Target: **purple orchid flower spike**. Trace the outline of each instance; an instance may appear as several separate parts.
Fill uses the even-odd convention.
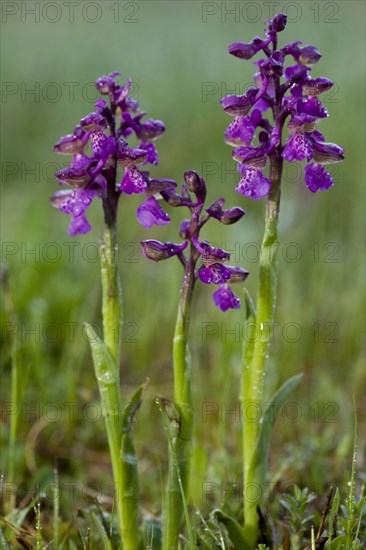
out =
[[[182,221],[179,233],[182,243],[162,242],[150,239],[141,242],[142,252],[145,257],[156,262],[177,256],[184,269],[174,334],[173,346],[174,402],[169,402],[169,409],[176,412],[170,421],[174,422],[174,437],[169,448],[169,470],[162,524],[162,547],[167,548],[177,548],[183,514],[182,500],[181,495],[183,490],[187,503],[189,499],[189,475],[191,467],[191,450],[193,430],[193,410],[191,380],[191,365],[188,344],[191,305],[195,286],[197,281],[218,286],[213,295],[214,304],[223,311],[240,308],[240,299],[231,288],[232,284],[244,282],[249,273],[244,269],[227,265],[230,259],[230,253],[200,238],[200,231],[210,219],[214,219],[225,225],[236,223],[243,217],[244,211],[238,207],[225,209],[225,199],[221,197],[204,210],[207,191],[204,179],[196,171],[190,170],[184,173],[185,182],[178,193],[175,182],[167,180],[151,180],[150,185],[152,190],[159,191],[164,199],[170,206],[187,208],[190,216]],[[140,215],[160,217],[154,202],[148,199],[148,206]],[[176,468],[178,464],[181,480],[177,485]],[[169,401],[164,398],[162,405],[167,412],[166,403]]]
[[[190,213],[190,218],[183,221],[180,228],[180,237],[185,240],[181,244],[165,243],[149,240],[141,242],[143,255],[152,260],[159,261],[176,255],[185,269],[183,287],[188,279],[192,280],[192,289],[197,279],[206,284],[220,285],[218,290],[213,295],[214,303],[223,311],[240,308],[240,301],[231,288],[231,284],[244,282],[249,273],[241,267],[233,267],[225,265],[230,259],[230,254],[222,249],[212,246],[206,241],[200,240],[200,231],[209,219],[213,218],[226,225],[235,223],[243,217],[244,211],[238,207],[224,210],[225,200],[220,198],[204,211],[204,205],[206,197],[206,183],[195,171],[191,170],[184,173],[185,184],[180,195],[173,188],[162,190],[161,193],[166,202],[172,206],[184,206],[188,208]],[[151,202],[151,207],[151,211],[155,211],[156,205]],[[189,251],[188,255],[183,252],[187,247]]]
[[[96,87],[101,94],[109,98],[109,106],[104,99],[97,99],[95,111],[83,117],[72,134],[64,135],[55,145],[54,152],[73,156],[69,166],[56,172],[56,177],[60,184],[70,186],[74,190],[63,194],[57,192],[50,202],[64,213],[71,215],[69,230],[70,235],[86,233],[92,229],[84,214],[96,196],[101,198],[103,202],[108,201],[113,194],[113,201],[117,203],[121,194],[144,194],[146,199],[137,209],[137,218],[140,224],[149,229],[153,225],[166,225],[171,219],[162,209],[158,201],[161,191],[172,187],[171,183],[161,185],[159,190],[154,193],[154,185],[150,185],[150,173],[139,168],[148,164],[157,165],[159,161],[157,150],[153,141],[163,134],[165,130],[163,122],[149,118],[144,120],[145,113],[139,111],[138,101],[131,97],[131,82],[129,78],[123,86],[116,83],[117,71],[97,79]],[[121,166],[125,172],[119,184],[116,180],[117,166]],[[135,136],[139,142],[137,147],[129,147],[126,139]]]
[[[229,266],[230,253],[209,243],[200,237],[201,230],[210,219],[214,219],[225,225],[233,224],[243,218],[244,212],[240,207],[225,209],[225,201],[221,196],[205,210],[206,192],[205,180],[193,169],[184,173],[184,182],[179,193],[175,183],[168,180],[150,180],[150,191],[158,191],[169,206],[188,208],[189,216],[181,222],[179,234],[182,241],[177,243],[152,240],[141,241],[142,254],[148,259],[157,262],[176,256],[182,265],[184,270],[180,292],[178,309],[173,341],[173,369],[174,401],[165,399],[158,402],[168,414],[168,421],[174,428],[174,436],[169,447],[169,467],[165,503],[162,519],[162,548],[178,548],[183,516],[182,490],[187,503],[189,499],[189,475],[191,468],[191,450],[193,430],[193,409],[191,379],[191,364],[188,346],[188,338],[193,294],[197,281],[216,287],[213,296],[214,304],[223,311],[240,308],[240,300],[230,285],[244,282],[249,273],[242,268]],[[148,204],[140,214],[149,220],[151,216],[159,217],[154,201],[147,199]],[[176,477],[177,466],[180,473],[179,486]],[[174,410],[173,417],[167,412]]]
[[[230,45],[228,50],[230,54],[240,59],[250,60],[259,52],[263,52],[266,57],[254,62],[258,69],[253,78],[255,87],[249,88],[243,96],[227,95],[220,101],[226,113],[235,117],[225,132],[225,142],[235,147],[233,158],[240,163],[239,170],[242,177],[236,187],[237,191],[247,197],[254,199],[260,199],[270,194],[272,183],[262,170],[273,156],[277,156],[289,162],[300,161],[313,162],[305,167],[305,181],[311,192],[323,191],[334,185],[331,176],[322,165],[333,162],[341,162],[344,157],[343,149],[336,144],[327,144],[316,127],[319,122],[328,115],[318,96],[331,88],[333,83],[325,77],[310,78],[311,67],[320,60],[321,54],[314,45],[302,46],[301,42],[290,43],[278,50],[277,45],[277,34],[285,29],[287,20],[286,15],[279,13],[269,23],[266,38],[255,37],[250,43],[236,42]],[[283,146],[281,137],[284,123],[290,117],[288,124],[289,136]],[[263,116],[267,110],[272,110],[273,122]],[[286,58],[292,59],[295,64],[285,66]]]
[[[89,323],[85,323],[85,330],[91,346],[95,374],[99,391],[110,455],[115,492],[114,497],[121,547],[134,549],[139,547],[138,509],[139,505],[138,499],[126,498],[129,480],[133,479],[138,487],[137,460],[134,449],[132,430],[133,415],[140,406],[145,385],[135,392],[131,402],[136,405],[123,430],[118,428],[115,415],[108,414],[111,409],[123,410],[120,375],[122,330],[123,322],[122,287],[119,275],[118,262],[117,214],[121,195],[141,194],[144,199],[137,209],[137,220],[146,228],[168,224],[170,219],[161,207],[162,193],[173,193],[177,183],[168,179],[154,179],[146,169],[146,164],[157,165],[159,160],[154,141],[163,134],[165,127],[161,121],[145,117],[146,113],[139,110],[138,101],[131,97],[131,80],[120,86],[115,79],[120,74],[115,72],[97,79],[96,86],[103,97],[96,101],[95,110],[82,118],[72,133],[61,137],[54,147],[55,153],[70,155],[71,161],[68,166],[56,171],[56,177],[62,188],[51,197],[51,204],[62,212],[70,216],[69,236],[91,232],[91,226],[86,217],[88,209],[96,197],[101,199],[104,220],[103,237],[99,244],[101,268],[101,288],[102,302],[101,315],[103,327],[101,339]],[[150,240],[146,242],[143,251],[147,258],[157,261],[176,255],[181,256],[188,245],[187,240],[179,245]]]
[[[272,20],[268,20],[265,38],[256,37],[249,43],[236,42],[229,46],[229,53],[240,59],[250,60],[260,51],[263,57],[255,61],[256,71],[253,77],[254,85],[241,96],[228,95],[220,101],[225,112],[234,117],[225,132],[225,142],[234,147],[232,155],[238,166],[238,171],[241,177],[236,186],[236,191],[249,198],[256,200],[266,197],[264,231],[259,260],[259,279],[256,309],[248,296],[247,309],[249,317],[260,329],[259,338],[251,343],[245,342],[242,366],[241,404],[244,411],[248,403],[256,402],[263,405],[265,397],[265,376],[268,371],[269,339],[261,334],[263,327],[274,326],[277,285],[278,230],[281,195],[281,184],[284,161],[305,163],[304,180],[311,193],[328,190],[333,184],[332,178],[325,168],[326,164],[343,161],[344,155],[343,148],[327,141],[316,126],[329,115],[320,99],[321,95],[332,87],[333,83],[325,77],[310,78],[311,68],[322,56],[315,46],[296,42],[290,43],[281,48],[278,44],[279,33],[285,31],[287,19],[285,14],[279,13]],[[258,488],[257,496],[252,499],[246,498],[245,489],[243,496],[244,536],[247,541],[248,548],[257,548],[260,533],[261,513],[264,503],[266,468],[266,454],[258,443],[262,436],[261,420],[255,421],[243,417],[242,441],[243,455],[243,487],[254,486]],[[246,276],[240,271],[231,272],[232,268],[218,262],[202,268],[198,274],[202,282],[222,285],[214,294],[214,301],[223,310],[240,307],[230,285],[235,280],[242,280]],[[264,446],[269,445],[270,432],[263,438]],[[220,204],[214,207],[215,214],[220,208]],[[286,125],[287,135],[282,137]],[[253,464],[261,465],[253,469]]]

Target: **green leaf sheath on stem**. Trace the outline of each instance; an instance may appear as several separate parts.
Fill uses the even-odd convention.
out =
[[[137,464],[137,460],[132,433],[132,429],[136,414],[140,408],[145,392],[149,380],[147,379],[145,383],[137,389],[123,409],[122,416],[122,429],[121,452],[123,475],[123,479],[125,480],[124,493],[125,512],[124,519],[125,530],[128,532],[137,532],[138,509],[139,491],[139,484]]]
[[[170,436],[173,444],[169,446],[169,460],[168,479],[164,506],[163,545],[164,550],[176,550],[184,511],[180,485],[177,473],[176,462],[179,469],[181,485],[183,488],[185,499],[189,499],[189,480],[191,463],[193,422],[193,411],[191,381],[191,360],[187,341],[189,326],[191,298],[195,281],[195,262],[191,255],[186,267],[182,286],[173,342],[174,394],[174,404],[179,419],[171,417],[170,422]]]
[[[259,271],[259,283],[257,299],[257,310],[255,315],[254,309],[247,299],[248,323],[249,336],[244,344],[243,356],[241,397],[243,414],[243,463],[244,485],[244,518],[247,537],[253,546],[258,536],[258,524],[259,518],[256,508],[262,504],[264,489],[264,479],[258,473],[266,469],[252,469],[251,465],[255,457],[259,435],[261,412],[263,405],[263,399],[264,379],[268,355],[270,339],[274,318],[277,284],[277,261],[278,239],[277,232],[280,201],[280,187],[282,168],[282,159],[278,150],[271,156],[270,177],[272,185],[267,201],[264,236],[261,248]],[[256,414],[252,413],[255,408]]]
[[[252,372],[251,365],[253,360],[254,346],[257,328],[255,308],[247,291],[245,293],[246,318],[244,328],[246,337],[243,343],[242,370],[241,391],[240,396],[243,414],[242,439],[243,475],[244,491],[243,496],[244,508],[245,532],[247,540],[251,542],[251,548],[253,545],[253,540],[257,538],[257,516],[253,517],[253,526],[248,522],[251,512],[247,498],[248,485],[250,477],[249,470],[251,462],[249,445],[255,440],[255,428],[251,422],[248,422],[250,413],[251,402],[250,398],[252,383]]]
[[[95,371],[100,394],[102,412],[105,422],[112,466],[118,522],[124,550],[136,550],[138,546],[138,535],[136,521],[137,517],[138,501],[137,466],[132,444],[129,437],[127,443],[123,429],[123,420],[118,371],[115,361],[104,343],[96,334],[91,325],[85,324],[86,331],[91,347]],[[137,485],[131,487],[131,483]]]

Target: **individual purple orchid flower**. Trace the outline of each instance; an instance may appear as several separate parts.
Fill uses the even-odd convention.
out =
[[[257,36],[249,43],[235,42],[228,47],[229,54],[241,59],[248,60],[261,50],[266,57],[255,62],[258,70],[253,77],[255,87],[250,87],[243,96],[227,95],[220,102],[226,112],[235,117],[225,132],[225,142],[236,148],[233,153],[234,159],[240,163],[239,171],[243,176],[235,189],[244,196],[259,200],[270,193],[272,184],[262,171],[267,159],[275,157],[283,158],[289,162],[297,161],[316,161],[305,168],[305,181],[310,191],[326,190],[333,185],[331,176],[322,165],[331,162],[341,162],[344,157],[343,149],[337,145],[325,143],[324,138],[316,128],[317,124],[329,115],[318,96],[331,88],[333,83],[325,77],[310,78],[309,73],[313,65],[319,61],[321,55],[315,46],[310,45],[302,46],[301,42],[290,43],[278,50],[277,45],[277,34],[286,28],[286,15],[279,13],[269,22],[265,40]],[[287,117],[291,117],[288,124],[289,136],[283,146],[281,141],[282,131]],[[267,109],[271,109],[273,116],[272,122],[263,116]],[[292,59],[296,65],[285,66],[286,58]],[[258,138],[258,146],[253,142]]]
[[[176,256],[184,266],[185,274],[182,285],[186,285],[188,280],[191,280],[192,290],[195,283],[198,279],[205,284],[221,285],[213,296],[214,302],[222,311],[226,311],[230,308],[237,309],[240,305],[240,300],[234,293],[229,284],[244,282],[249,273],[243,268],[224,265],[230,260],[230,254],[222,249],[212,246],[206,241],[200,240],[200,231],[210,218],[215,219],[226,225],[239,221],[244,216],[244,211],[239,206],[227,210],[223,209],[225,202],[221,197],[203,212],[204,204],[206,197],[206,186],[204,180],[193,170],[184,173],[185,184],[180,195],[172,188],[168,190],[161,190],[161,194],[167,203],[173,206],[186,206],[190,212],[190,218],[183,221],[180,230],[180,235],[184,240],[182,244],[162,243],[158,241],[146,240],[141,243],[143,253],[147,258],[157,261]],[[190,244],[188,255],[183,252]],[[152,211],[156,208],[156,204],[151,204]],[[193,200],[192,193],[196,196]],[[150,211],[145,215],[150,216]],[[165,223],[163,218],[161,224]]]
[[[147,198],[143,203],[141,203],[136,212],[139,223],[148,229],[155,225],[159,226],[166,225],[170,222],[170,218],[160,205],[156,197],[161,197],[161,193],[164,192],[172,191],[178,186],[172,179],[163,178],[151,179],[148,172],[144,171],[139,172],[145,182],[146,186],[144,188],[144,192]]]
[[[84,214],[94,198],[99,196],[105,204],[113,195],[113,201],[117,204],[120,194],[146,194],[146,200],[137,208],[137,219],[144,227],[149,228],[153,225],[164,225],[170,221],[169,217],[162,209],[158,201],[160,190],[171,189],[174,183],[169,180],[161,180],[159,188],[154,194],[155,184],[150,184],[150,173],[139,169],[147,164],[157,165],[159,161],[158,155],[154,142],[166,129],[160,120],[144,119],[146,113],[139,111],[138,101],[131,97],[131,82],[129,78],[123,86],[116,83],[117,71],[97,79],[96,86],[101,95],[108,96],[109,104],[103,99],[97,99],[95,111],[83,117],[72,134],[63,136],[54,147],[55,153],[73,155],[69,167],[56,171],[56,176],[60,184],[71,187],[72,191],[65,193],[56,193],[51,202],[61,211],[72,216],[68,234],[86,233],[92,229]],[[130,148],[126,139],[134,135],[139,143],[137,147]],[[117,182],[117,165],[125,169],[121,182]]]

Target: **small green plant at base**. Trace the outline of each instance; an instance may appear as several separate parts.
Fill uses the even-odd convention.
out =
[[[308,511],[310,505],[315,499],[315,495],[309,492],[308,488],[300,489],[298,486],[294,485],[294,494],[292,495],[285,494],[280,500],[281,505],[284,507],[287,513],[285,519],[285,521],[288,526],[290,532],[291,548],[294,550],[300,550],[301,546],[301,542],[304,534],[309,527],[309,522],[314,518]]]

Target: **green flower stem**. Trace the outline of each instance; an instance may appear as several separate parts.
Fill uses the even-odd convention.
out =
[[[105,218],[105,226],[103,240],[101,247],[101,268],[102,290],[102,306],[103,328],[104,342],[114,360],[119,374],[119,367],[120,349],[122,326],[122,294],[120,280],[118,270],[118,246],[116,232],[116,217],[117,203],[113,204],[106,200],[104,204]]]
[[[184,510],[181,490],[182,486],[186,502],[189,497],[189,480],[191,464],[191,455],[193,424],[193,409],[191,383],[191,360],[187,342],[190,316],[190,307],[195,278],[194,274],[195,266],[195,261],[192,254],[186,266],[177,317],[173,342],[174,394],[174,405],[179,416],[178,423],[176,419],[172,418],[170,424],[171,445],[169,445],[169,466],[164,515],[163,538],[163,550],[176,550],[178,546],[178,541]],[[177,464],[179,469],[180,481],[177,474]]]
[[[280,187],[282,168],[282,160],[278,152],[271,157],[270,177],[272,184],[271,190],[267,200],[264,237],[262,241],[259,271],[259,286],[257,300],[257,311],[255,319],[255,331],[244,353],[241,397],[244,414],[243,425],[243,459],[244,481],[244,512],[245,526],[249,542],[254,545],[258,535],[258,524],[259,518],[256,508],[262,504],[264,492],[264,480],[259,470],[253,466],[258,440],[260,425],[259,420],[261,416],[260,412],[264,410],[263,398],[264,380],[266,369],[271,331],[274,319],[277,284],[277,261],[278,239],[277,233],[280,201]],[[255,408],[256,413],[252,413]],[[254,416],[257,420],[253,421]],[[260,337],[256,337],[259,333]]]
[[[105,221],[104,237],[101,246],[102,311],[103,317],[103,341],[98,344],[101,348],[94,357],[94,363],[101,400],[101,405],[105,422],[115,488],[115,495],[116,509],[123,550],[138,550],[138,531],[137,527],[138,505],[138,483],[137,464],[134,451],[131,433],[123,433],[122,424],[122,403],[120,389],[120,348],[122,324],[122,298],[121,287],[118,270],[118,248],[116,232],[117,196],[113,186],[109,184],[107,197],[103,202]],[[102,353],[103,356],[98,366],[98,353]]]
[[[132,464],[128,456],[134,456],[134,452],[129,453],[131,445],[133,445],[131,437],[128,438],[128,445],[121,446],[122,441],[121,436],[121,414],[122,406],[120,397],[119,384],[115,381],[110,384],[104,382],[99,379],[98,382],[101,399],[101,405],[106,427],[111,459],[115,490],[115,499],[119,530],[121,535],[123,550],[137,550],[138,546],[137,513],[138,515],[138,488],[134,485],[137,481],[137,477],[136,460]]]

